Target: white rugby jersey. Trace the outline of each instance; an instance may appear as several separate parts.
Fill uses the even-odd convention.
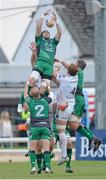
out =
[[[78,81],[78,76],[76,75],[77,76],[64,75],[60,75],[58,74],[56,78],[60,83],[57,95],[57,103],[60,104],[66,102],[70,102],[75,103],[75,98],[74,98],[77,87]]]

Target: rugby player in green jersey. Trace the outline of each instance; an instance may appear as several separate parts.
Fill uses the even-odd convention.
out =
[[[20,97],[18,105],[17,110],[18,113],[22,113],[23,109],[23,106],[25,102],[24,95],[24,89],[21,94],[21,97]],[[28,92],[29,93],[32,87],[34,87],[36,84],[36,80],[33,76],[29,81]]]
[[[46,166],[45,172],[47,173],[51,172],[50,168],[50,143],[51,135],[49,117],[49,105],[46,99],[40,97],[40,91],[38,87],[37,86],[32,88],[31,87],[30,94],[31,96],[28,95],[28,82],[27,82],[25,87],[24,94],[25,101],[28,105],[30,113],[30,120],[31,118],[30,125],[30,152],[31,168],[31,173],[32,173],[36,172],[35,165],[35,156],[38,161],[39,158],[37,157],[41,155],[42,154],[38,154],[38,146],[39,140],[42,140],[42,146],[44,153],[45,164]],[[40,162],[39,162],[40,165],[42,163]],[[38,166],[38,170],[39,172],[39,168]],[[41,161],[41,157],[40,160]]]
[[[44,19],[45,16],[48,15],[49,11],[46,11],[41,17],[36,26],[36,30],[35,39],[37,50],[37,59],[34,65],[32,72],[39,81],[40,76],[47,81],[49,88],[50,86],[50,81],[52,77],[53,73],[53,69],[54,59],[56,52],[56,48],[60,40],[61,34],[61,30],[60,26],[57,22],[57,18],[54,12],[53,15],[56,22],[56,26],[57,32],[54,38],[51,39],[50,37],[50,33],[46,30],[45,29],[42,33],[42,26]]]
[[[84,75],[83,70],[85,69],[86,65],[85,61],[82,59],[81,59],[76,62],[76,64],[77,64],[79,68],[78,75],[78,81],[77,90],[75,96],[75,103],[74,110],[72,114],[69,122],[68,123],[69,127],[73,130],[77,131],[78,132],[82,135],[88,138],[89,140],[89,145],[88,149],[91,150],[92,148],[95,153],[96,149],[97,151],[99,147],[102,142],[102,140],[94,136],[94,134],[80,123],[83,112],[84,111],[85,103],[83,92],[82,92],[84,84]],[[58,60],[56,61],[61,62],[64,67],[67,68],[69,67],[69,63],[68,65],[67,63],[63,61]]]

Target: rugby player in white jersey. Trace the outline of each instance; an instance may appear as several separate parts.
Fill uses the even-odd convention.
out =
[[[56,72],[54,73],[55,81],[56,82],[58,83],[59,87],[57,95],[57,121],[56,119],[58,132],[59,134],[60,146],[62,153],[61,161],[62,163],[66,161],[67,155],[67,139],[65,134],[66,124],[67,126],[67,121],[69,121],[74,108],[75,102],[75,98],[74,98],[77,87],[78,79],[77,73],[78,71],[78,66],[74,64],[70,64],[70,65],[67,70],[67,75],[61,75]]]

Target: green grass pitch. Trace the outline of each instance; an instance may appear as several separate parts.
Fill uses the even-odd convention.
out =
[[[52,174],[44,174],[44,173],[37,175],[35,174],[31,175],[29,174],[30,170],[30,166],[29,162],[6,162],[0,163],[0,179],[106,179],[106,161],[72,161],[72,168],[74,171],[74,173],[70,174],[66,174],[65,171],[65,164],[61,165],[62,166],[58,166],[57,167],[56,162],[52,162],[52,166],[54,173]]]

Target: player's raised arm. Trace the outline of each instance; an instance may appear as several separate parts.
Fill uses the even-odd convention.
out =
[[[34,66],[34,65],[37,59],[37,50],[35,42],[30,42],[30,46],[29,47],[32,52],[31,59],[31,64],[33,68]]]
[[[58,41],[60,41],[61,35],[62,34],[61,27],[57,22],[57,17],[55,13],[53,11],[53,15],[56,22],[57,34],[56,32],[55,39]]]
[[[29,97],[28,93],[29,81],[27,81],[24,89],[24,97],[25,99],[28,95]]]
[[[59,62],[67,69],[69,66],[70,65],[62,60],[56,59],[55,57],[55,62]]]
[[[53,78],[52,79],[57,85],[58,87],[60,83],[60,82],[57,78],[57,77],[59,73],[58,69],[57,71],[56,69],[53,73]]]
[[[36,31],[35,36],[38,37],[41,35],[42,31],[41,32],[43,21],[45,16],[48,15],[51,10],[50,9],[44,13],[37,22],[36,29]]]
[[[67,70],[69,66],[69,64],[63,61],[61,61],[61,63]]]

